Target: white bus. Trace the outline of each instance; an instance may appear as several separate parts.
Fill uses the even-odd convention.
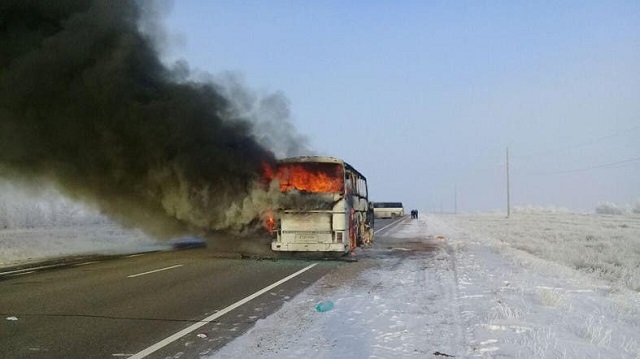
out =
[[[363,244],[369,244],[373,238],[373,210],[368,199],[367,179],[362,174],[343,160],[331,157],[303,156],[279,160],[275,168],[267,168],[265,176],[269,181],[277,180],[285,199],[283,207],[276,210],[266,221],[268,229],[274,236],[271,246],[273,251],[326,252],[346,253]]]
[[[373,205],[374,216],[377,218],[394,218],[404,216],[404,208],[402,202],[374,202]]]

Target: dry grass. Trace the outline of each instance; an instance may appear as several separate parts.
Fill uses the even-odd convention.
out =
[[[564,303],[565,297],[564,293],[563,293],[558,290],[547,288],[542,288],[537,290],[537,297],[540,303],[548,307],[556,308],[560,306]]]
[[[502,251],[515,251],[515,257],[519,251],[524,262],[527,254],[546,260],[561,264],[607,281],[614,287],[626,288],[640,292],[640,215],[635,214],[613,215],[581,214],[562,212],[555,213],[526,213],[516,214],[507,219],[502,214],[459,215],[452,220],[467,233],[480,240],[489,241],[495,247]]]

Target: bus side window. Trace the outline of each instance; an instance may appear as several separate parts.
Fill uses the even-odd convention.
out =
[[[357,193],[357,190],[355,181],[355,177],[353,173],[349,173],[349,179],[351,191],[350,193],[353,194]]]
[[[359,180],[360,184],[360,193],[362,197],[366,198],[367,196],[366,183],[364,179],[361,179]]]
[[[353,193],[353,191],[352,176],[351,172],[348,172],[348,170],[345,174],[345,193],[349,195]]]

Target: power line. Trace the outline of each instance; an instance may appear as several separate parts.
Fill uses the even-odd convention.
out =
[[[632,164],[635,162],[640,161],[640,157],[628,159],[615,162],[597,165],[584,168],[568,170],[554,172],[540,173],[534,173],[534,175],[544,175],[565,174],[570,173],[583,172],[592,170],[597,169],[602,169],[622,167]]]
[[[626,129],[617,131],[613,133],[603,136],[599,137],[569,146],[548,150],[544,151],[521,155],[511,156],[518,158],[527,158],[552,154],[559,152],[563,152],[578,148],[585,147],[602,141],[608,139],[616,137],[639,130],[640,130],[640,125]]]

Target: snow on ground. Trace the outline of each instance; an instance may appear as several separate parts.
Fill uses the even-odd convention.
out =
[[[160,249],[166,247],[138,231],[125,229],[113,223],[105,222],[61,227],[8,229],[0,229],[0,268],[32,262],[77,255],[104,254],[118,254],[142,252]]]
[[[35,194],[23,187],[0,181],[0,268],[63,257],[90,254],[116,254],[140,252],[167,247],[137,230],[124,228],[93,210],[87,208],[81,204],[68,199],[52,189],[45,187]]]
[[[522,213],[507,219],[498,215],[429,215],[418,220],[407,219],[385,238],[379,238],[374,245],[359,252],[359,263],[342,265],[340,272],[331,273],[284,304],[279,311],[257,322],[253,328],[215,353],[206,353],[207,358],[421,358],[429,357],[544,358],[640,358],[640,296],[637,290],[640,249],[640,217],[631,215],[614,217],[565,213]],[[333,300],[335,308],[327,312],[316,312],[315,305],[323,300]]]

